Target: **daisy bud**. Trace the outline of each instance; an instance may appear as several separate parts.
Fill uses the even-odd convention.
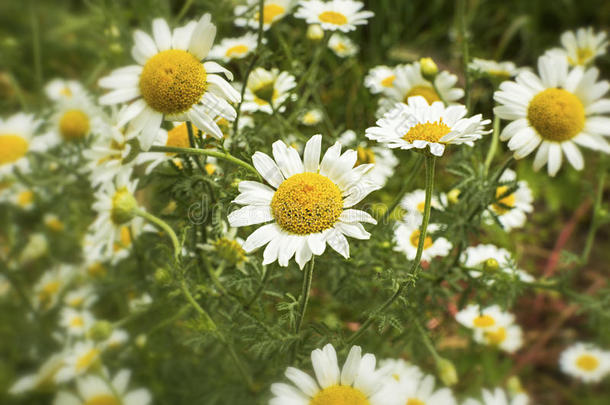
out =
[[[146,335],[142,334],[139,334],[135,339],[135,343],[137,347],[141,348],[145,347],[147,343],[147,339]]]
[[[309,26],[307,30],[307,38],[312,41],[317,41],[321,40],[324,36],[324,32],[320,25],[318,24],[309,25]]]
[[[158,284],[163,286],[169,284],[171,281],[171,275],[166,269],[162,268],[158,268],[155,272],[154,275],[154,279]]]
[[[514,395],[516,395],[524,392],[523,388],[519,379],[517,376],[512,376],[507,380],[507,385],[508,391]]]
[[[494,272],[498,270],[499,268],[499,264],[497,260],[493,258],[490,258],[484,261],[483,270],[486,272]]]
[[[420,67],[422,76],[426,79],[431,81],[435,78],[438,73],[438,68],[436,64],[432,58],[420,58]]]
[[[461,190],[457,189],[453,189],[448,193],[447,198],[448,196],[448,201],[453,204],[457,204],[459,201],[459,197],[461,193]]]
[[[437,363],[437,367],[438,375],[440,379],[446,386],[450,386],[455,385],[458,381],[458,376],[455,367],[452,362],[444,358],[438,358]]]
[[[109,338],[112,333],[114,328],[110,322],[103,320],[102,321],[98,321],[91,327],[87,333],[88,338],[94,341],[103,341]]]
[[[125,188],[124,188],[117,191],[112,198],[112,203],[111,218],[115,224],[123,224],[128,222],[135,217],[135,210],[137,207],[137,202],[132,194]]]

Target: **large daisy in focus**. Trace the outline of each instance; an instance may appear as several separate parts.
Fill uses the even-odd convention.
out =
[[[567,60],[555,54],[547,54],[538,59],[539,76],[529,72],[521,72],[515,80],[502,83],[499,90],[494,95],[495,102],[501,104],[493,109],[500,118],[512,121],[502,131],[500,139],[507,142],[516,159],[524,158],[538,148],[533,165],[536,171],[548,163],[548,175],[555,176],[561,167],[563,154],[574,168],[580,171],[584,166],[584,160],[578,145],[610,154],[610,146],[604,136],[610,136],[610,118],[600,115],[610,112],[610,100],[602,98],[610,87],[607,81],[596,82],[600,72],[595,68],[585,70],[579,67],[569,69]]]
[[[483,120],[480,114],[465,119],[467,111],[463,105],[455,105],[447,107],[440,101],[429,104],[423,96],[416,96],[408,99],[408,104],[399,103],[391,110],[384,115],[382,119],[378,120],[375,127],[371,127],[366,130],[367,138],[383,143],[390,148],[410,149],[414,148],[428,150],[435,156],[442,156],[447,144],[466,144],[471,147],[474,142],[489,132],[483,127],[491,122],[487,120]]]
[[[342,370],[339,366],[335,349],[330,343],[323,348],[312,351],[311,358],[316,380],[301,370],[291,367],[286,370],[285,375],[295,386],[283,383],[276,383],[271,386],[271,390],[274,396],[268,404],[272,405],[381,405],[394,404],[397,393],[394,381],[387,377],[385,370],[376,370],[376,360],[374,355],[369,353],[362,355],[360,346],[352,346]]]
[[[326,31],[338,31],[347,32],[355,30],[357,25],[365,25],[368,23],[367,19],[373,17],[375,13],[361,9],[365,6],[362,2],[350,0],[333,0],[326,2],[318,0],[306,0],[299,3],[300,7],[295,14],[295,17],[305,19],[308,24],[318,24]]]
[[[99,86],[113,90],[100,98],[100,103],[107,104],[130,103],[128,108],[121,111],[118,120],[118,127],[130,122],[130,133],[138,135],[142,149],[148,150],[156,138],[163,120],[178,121],[191,121],[197,126],[221,140],[222,132],[214,120],[219,116],[231,121],[236,117],[236,110],[228,102],[235,103],[240,101],[240,94],[217,73],[223,73],[232,81],[232,73],[214,62],[201,62],[208,54],[215,38],[216,30],[209,14],[205,14],[197,23],[193,21],[171,32],[165,20],[156,18],[153,22],[153,38],[139,29],[134,34],[135,45],[132,49],[132,55],[138,64],[118,69],[99,81]]]
[[[46,140],[42,137],[34,137],[34,133],[38,127],[40,122],[33,117],[35,116],[22,113],[18,113],[5,119],[0,118],[0,176],[8,174],[15,168],[22,172],[29,172],[29,162],[26,155],[30,151],[44,151],[47,147]]]
[[[344,257],[349,258],[349,245],[345,236],[361,239],[369,239],[370,235],[360,222],[377,223],[367,212],[350,208],[381,186],[363,180],[364,175],[372,168],[373,164],[365,164],[355,167],[358,152],[349,149],[341,155],[341,144],[337,142],[326,151],[320,163],[322,135],[315,135],[307,142],[302,161],[297,150],[280,141],[273,143],[273,159],[262,152],[256,152],[252,158],[255,167],[270,186],[255,181],[242,181],[239,185],[240,195],[233,201],[245,207],[231,213],[228,218],[231,227],[239,227],[266,223],[249,236],[242,247],[248,253],[267,244],[263,254],[265,265],[277,261],[284,267],[294,255],[301,269],[315,255],[321,255],[325,250],[327,244]]]
[[[265,0],[263,6],[263,29],[266,31],[275,23],[283,18],[290,13],[296,0]],[[246,5],[240,5],[235,7],[234,12],[236,17],[235,20],[235,25],[242,27],[249,26],[249,27],[257,30],[260,22],[259,0],[248,0]]]

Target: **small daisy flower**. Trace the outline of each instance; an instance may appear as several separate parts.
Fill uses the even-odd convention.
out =
[[[422,188],[406,194],[400,202],[400,206],[407,211],[408,216],[409,215],[419,216],[423,215],[425,207],[425,196],[426,192]],[[433,195],[432,197],[431,204],[432,208],[439,211],[443,210],[443,205],[447,203],[447,198],[444,193],[437,196]],[[443,203],[441,205],[441,200]]]
[[[344,35],[337,33],[331,34],[328,44],[328,46],[338,57],[345,58],[353,56],[357,54],[359,49],[358,45],[354,42],[348,37]]]
[[[350,0],[331,0],[327,2],[316,0],[307,0],[298,2],[300,7],[295,13],[295,17],[303,19],[309,24],[319,24],[324,31],[338,31],[347,32],[355,30],[357,25],[367,25],[368,19],[373,17],[374,13],[370,11],[363,11],[364,4],[362,2]]]
[[[234,38],[226,38],[221,41],[220,44],[214,46],[209,53],[209,57],[212,59],[220,60],[224,62],[230,62],[231,60],[244,58],[253,52],[257,46],[257,34],[249,32],[244,35],[245,36]]]
[[[222,236],[206,244],[200,244],[196,246],[209,254],[213,252],[215,256],[231,266],[236,266],[241,269],[243,269],[243,265],[248,261],[247,254],[243,247],[244,241],[242,238],[236,237],[236,228],[231,228],[225,232]]]
[[[523,68],[518,68],[514,63],[509,61],[499,62],[477,58],[473,58],[473,59],[468,66],[470,70],[482,74],[487,75],[493,78],[503,80],[507,80],[518,75],[522,71],[527,70]]]
[[[77,336],[83,336],[88,329],[92,326],[95,320],[92,314],[86,310],[78,310],[68,307],[62,310],[60,317],[60,325],[67,331],[68,335]]]
[[[500,326],[488,330],[476,329],[474,333],[474,340],[479,343],[497,347],[502,350],[508,353],[514,353],[522,347],[523,343],[523,335],[521,327],[515,324],[513,324],[506,326]]]
[[[128,296],[129,303],[128,301],[129,310],[134,313],[144,311],[148,309],[151,305],[153,301],[152,297],[148,293],[144,293],[137,296]]]
[[[48,98],[53,101],[65,101],[70,100],[75,97],[88,97],[87,92],[81,83],[75,80],[52,79],[45,87],[45,92]]]
[[[399,162],[392,151],[388,148],[376,146],[371,146],[364,142],[358,143],[356,133],[352,130],[346,130],[339,138],[339,142],[348,147],[356,147],[357,155],[356,167],[363,164],[374,164],[374,167],[366,174],[366,178],[372,182],[383,186],[394,173],[395,168]]]
[[[385,359],[380,362],[380,368],[386,371],[389,377],[400,383],[411,381],[416,381],[420,380],[423,376],[422,371],[416,366],[402,359]]]
[[[266,31],[275,23],[289,14],[294,6],[295,0],[265,0],[263,7],[263,29]],[[248,26],[254,29],[258,29],[260,20],[259,7],[259,0],[248,0],[246,5],[242,5],[236,6],[234,12],[236,17],[235,22],[236,26],[244,27]]]
[[[87,376],[77,379],[76,384],[77,392],[73,393],[66,391],[61,391],[57,394],[53,403],[55,405],[137,405],[148,405],[153,401],[150,392],[145,389],[139,389],[128,391],[128,388],[131,372],[127,370],[121,370],[117,374],[111,381],[110,378],[104,379],[94,375]]]
[[[65,353],[57,353],[48,358],[39,368],[35,373],[23,376],[14,383],[9,390],[9,393],[13,395],[19,395],[33,390],[37,390],[52,387],[56,374],[61,367],[64,365]]]
[[[91,285],[85,285],[66,293],[63,299],[64,304],[72,308],[79,309],[86,309],[91,307],[98,299],[98,297]]]
[[[30,151],[36,151],[40,152],[45,151],[48,147],[46,137],[35,137],[34,133],[41,123],[32,116],[22,113],[18,113],[5,119],[0,118],[0,176],[10,174],[15,169],[25,173],[29,172],[29,162],[26,155]]]
[[[399,103],[379,120],[376,127],[371,127],[366,130],[367,138],[380,142],[391,148],[410,149],[414,148],[428,150],[435,156],[442,156],[447,144],[465,144],[472,147],[473,142],[491,131],[486,131],[484,126],[491,122],[487,120],[483,120],[480,114],[465,119],[467,111],[463,105],[456,105],[445,107],[442,102],[435,102],[430,105],[422,96],[410,97],[407,104]]]
[[[76,342],[74,346],[65,354],[63,365],[54,376],[54,381],[59,384],[67,382],[86,373],[88,371],[94,366],[98,365],[100,361],[101,348],[97,346],[91,341],[85,341],[83,342]]]
[[[520,269],[513,269],[512,263],[514,262],[513,255],[507,250],[496,246],[492,244],[481,244],[469,247],[462,253],[461,260],[467,268],[480,268],[481,271],[469,271],[470,277],[477,278],[482,275],[486,265],[491,261],[498,266],[499,270],[507,274],[512,275],[519,279],[520,281],[529,283],[536,280],[530,274]],[[492,279],[489,284],[493,283]]]
[[[561,371],[573,377],[581,380],[586,383],[595,383],[600,381],[610,373],[610,351],[603,350],[593,345],[584,343],[576,343],[563,351],[560,356],[559,363]]]
[[[60,296],[71,281],[75,275],[75,269],[67,265],[62,265],[44,273],[34,287],[34,303],[36,307],[45,310],[52,308],[58,301]]]
[[[420,229],[423,219],[423,215],[411,215],[407,214],[397,223],[394,231],[395,251],[404,253],[408,260],[414,260],[416,256],[420,237]],[[429,224],[427,230],[421,259],[428,262],[437,257],[444,257],[448,255],[452,248],[452,244],[446,239],[442,237],[434,236],[434,233],[440,230],[439,224]]]
[[[595,33],[592,27],[580,28],[575,31],[567,31],[562,34],[560,40],[563,48],[555,48],[550,52],[558,52],[563,55],[571,66],[585,66],[593,63],[596,58],[605,54],[608,43],[606,32],[601,32]]]
[[[462,405],[528,405],[530,402],[528,396],[523,393],[516,394],[511,399],[504,390],[500,388],[496,388],[493,392],[485,389],[482,390],[482,400],[479,400],[471,398],[467,399]]]
[[[464,96],[464,93],[462,89],[454,87],[458,80],[457,76],[446,71],[439,72],[434,79],[434,85],[423,77],[421,71],[421,66],[420,62],[415,62],[410,64],[395,66],[393,70],[395,77],[392,81],[391,86],[384,86],[382,93],[383,97],[379,102],[378,116],[382,115],[393,108],[398,103],[407,103],[410,97],[418,96],[422,97],[430,104],[444,100],[451,105]],[[433,86],[435,85],[441,95],[439,95]]]
[[[218,138],[222,139],[222,132],[214,120],[219,116],[231,121],[236,118],[236,110],[228,103],[236,103],[240,101],[240,94],[217,73],[223,73],[232,81],[232,73],[214,62],[201,62],[208,54],[217,32],[209,14],[205,14],[197,23],[193,21],[171,32],[166,20],[156,18],[153,22],[153,38],[138,29],[134,34],[135,45],[132,49],[132,55],[138,64],[119,69],[99,81],[99,86],[113,90],[99,99],[101,104],[129,103],[129,107],[119,112],[118,127],[130,123],[129,133],[139,135],[140,144],[144,150],[148,150],[158,134],[163,119],[174,121],[191,121],[198,127]]]
[[[51,125],[46,136],[52,146],[62,145],[67,142],[77,142],[85,140],[92,134],[102,134],[107,132],[107,119],[99,109],[88,99],[81,95],[72,97],[68,100],[59,101],[56,105],[50,121]]]
[[[398,384],[398,404],[417,405],[456,405],[457,403],[452,392],[449,388],[445,388],[435,389],[435,378],[430,374],[418,379],[402,379]]]
[[[243,246],[244,250],[249,253],[262,246],[267,245],[263,254],[265,265],[277,261],[285,267],[294,255],[301,269],[315,255],[322,255],[327,244],[344,257],[349,259],[349,245],[345,236],[361,239],[369,239],[370,235],[360,222],[377,223],[367,212],[350,208],[381,186],[363,180],[363,176],[374,166],[366,164],[355,167],[357,152],[349,149],[341,155],[341,145],[339,141],[326,151],[320,163],[322,135],[315,135],[307,142],[302,161],[297,150],[277,141],[272,145],[274,160],[262,152],[256,152],[253,157],[254,166],[271,187],[258,182],[242,181],[239,185],[240,194],[233,202],[245,206],[229,215],[229,224],[233,227],[239,227],[267,223],[249,236]]]
[[[508,185],[501,185],[496,190],[496,197],[498,201],[490,206],[489,210],[495,215],[502,226],[507,231],[524,226],[527,218],[526,214],[533,212],[533,198],[531,190],[526,181],[518,181],[517,188],[513,193],[507,195],[508,191],[512,188]],[[499,180],[503,182],[514,182],[517,177],[515,172],[507,168]],[[487,222],[491,224],[495,222],[490,214],[486,211]]]
[[[290,91],[296,87],[296,82],[295,77],[287,72],[281,72],[275,68],[268,70],[259,67],[252,72],[248,79],[244,100],[242,104],[242,111],[249,112],[253,112],[260,111],[268,114],[272,114],[275,107],[280,113],[285,110],[284,102],[290,97]],[[273,109],[270,103],[270,101],[273,105]]]
[[[396,75],[393,68],[386,66],[383,65],[374,67],[370,70],[365,78],[364,84],[369,90],[373,94],[378,94],[383,92],[383,91],[392,87],[396,79]]]
[[[101,343],[101,347],[105,349],[115,349],[121,346],[129,340],[129,333],[122,329],[114,329],[111,334],[106,340]]]
[[[342,370],[339,366],[335,349],[329,344],[322,349],[317,349],[312,352],[311,358],[316,380],[301,370],[291,367],[286,370],[285,375],[295,386],[283,383],[275,383],[270,387],[274,397],[270,400],[269,405],[386,405],[392,402],[396,395],[395,386],[391,379],[387,377],[385,370],[375,370],[375,364],[376,360],[373,354],[368,354],[361,355],[361,348],[357,346],[352,346]]]
[[[308,126],[314,126],[321,122],[323,118],[323,114],[321,110],[316,108],[305,112],[301,117],[300,120],[303,125]]]
[[[567,61],[556,55],[548,54],[538,58],[538,69],[540,76],[530,72],[521,72],[514,81],[507,81],[501,84],[499,90],[495,92],[494,99],[499,105],[494,108],[495,114],[503,119],[512,121],[501,131],[500,140],[508,142],[509,149],[514,152],[514,157],[518,160],[529,155],[538,148],[533,165],[537,171],[548,163],[548,175],[555,176],[561,167],[563,153],[574,169],[581,170],[584,166],[584,159],[577,145],[610,154],[610,146],[604,136],[610,135],[610,118],[600,115],[610,112],[610,100],[602,98],[610,87],[607,81],[596,82],[600,72],[595,67],[584,71],[580,66],[569,70]]]
[[[471,304],[457,313],[455,317],[458,322],[467,328],[474,330],[489,331],[497,330],[498,327],[507,327],[513,324],[514,320],[514,315],[504,311],[497,305],[492,305],[481,310],[479,306]]]
[[[27,187],[23,184],[18,182],[13,182],[9,187],[0,197],[0,202],[7,202],[20,209],[25,211],[29,211],[33,209],[35,205],[37,199],[37,195],[35,191],[31,188]]]

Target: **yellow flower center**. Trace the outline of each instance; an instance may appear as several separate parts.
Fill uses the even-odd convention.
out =
[[[392,75],[385,78],[381,81],[381,85],[388,88],[392,86],[394,82],[396,77],[395,75]]]
[[[366,396],[358,389],[348,386],[335,385],[326,388],[317,393],[310,401],[308,405],[370,405],[370,403]]]
[[[403,136],[403,139],[408,142],[413,142],[417,140],[423,140],[429,142],[435,143],[439,143],[441,138],[447,134],[451,131],[450,127],[443,123],[442,119],[438,122],[430,123],[428,122],[424,123],[420,123],[410,128],[408,132]]]
[[[329,178],[316,173],[302,173],[294,175],[282,182],[272,198],[271,205],[273,216],[280,227],[286,231],[296,234],[306,234],[317,233],[330,228],[336,223],[343,210],[343,201],[340,189]]]
[[[77,297],[70,300],[68,304],[73,307],[79,307],[83,304],[84,300],[84,297],[80,296],[82,297]]]
[[[88,274],[93,277],[103,277],[107,272],[106,268],[104,267],[102,263],[96,262],[92,264],[87,268],[87,270]]]
[[[496,191],[496,199],[499,199],[497,203],[492,204],[492,208],[495,213],[499,215],[502,215],[506,213],[515,206],[516,198],[515,193],[502,197],[506,193],[509,188],[508,186],[499,186]]]
[[[437,101],[441,101],[441,100],[434,88],[428,85],[417,85],[413,86],[405,96],[403,101],[406,105],[409,97],[420,96],[424,97],[429,105]]]
[[[579,98],[567,90],[556,88],[549,88],[539,93],[530,101],[527,112],[527,118],[529,122],[539,135],[546,140],[556,142],[563,142],[571,139],[580,133],[584,127],[585,121],[585,110],[583,105]]]
[[[84,405],[121,405],[121,403],[115,396],[108,394],[103,394],[92,397],[85,402]]]
[[[583,354],[577,359],[576,363],[579,368],[586,371],[593,371],[597,369],[599,365],[599,360],[595,357],[589,354]]]
[[[364,147],[358,146],[357,149],[357,159],[356,166],[358,166],[362,164],[370,164],[375,163],[375,154],[372,149]]]
[[[60,232],[64,229],[64,225],[59,219],[55,218],[51,218],[47,220],[46,219],[45,223],[48,228],[55,232]]]
[[[59,124],[59,131],[63,139],[67,141],[74,141],[81,140],[89,133],[90,127],[90,121],[88,115],[80,109],[72,109],[67,111],[66,111],[60,119]]]
[[[576,59],[572,58],[573,57],[568,57],[568,61],[571,65],[576,66],[582,66],[587,64],[595,55],[593,49],[589,48],[578,48],[577,51]]]
[[[70,327],[72,327],[76,328],[81,327],[84,325],[84,321],[82,317],[81,316],[77,316],[73,318],[72,318],[69,323]]]
[[[72,92],[68,86],[64,87],[60,90],[60,94],[66,97],[72,97]]]
[[[8,134],[4,134],[0,136],[0,166],[6,164],[12,163],[18,160],[24,156],[28,150],[29,143],[22,137],[18,135]]]
[[[493,331],[489,331],[485,332],[485,337],[488,343],[492,345],[498,345],[502,343],[506,338],[507,336],[506,329],[503,327],[499,327],[497,330]]]
[[[38,294],[38,298],[41,302],[45,304],[49,302],[53,295],[57,293],[61,285],[59,281],[51,281],[42,286]]]
[[[147,61],[141,73],[139,85],[142,96],[149,106],[162,114],[178,114],[186,111],[200,100],[206,90],[206,81],[207,75],[202,63],[194,56],[187,51],[171,49],[158,53]]]
[[[422,400],[415,398],[409,398],[406,403],[406,405],[427,405]]]
[[[17,201],[18,205],[22,207],[26,207],[31,204],[32,204],[34,198],[34,194],[32,191],[26,190],[28,191],[23,191],[19,193],[17,197]]]
[[[99,349],[93,348],[77,359],[75,366],[77,371],[83,371],[89,368],[97,359],[100,353]]]
[[[217,166],[215,164],[211,163],[207,163],[204,167],[205,172],[209,175],[213,175],[216,171],[217,170]]]
[[[119,242],[114,244],[113,249],[116,252],[129,247],[132,243],[131,232],[128,226],[123,226],[120,228],[119,237]]]
[[[166,146],[172,147],[189,148],[191,147],[188,132],[187,122],[181,124],[176,126],[168,131],[167,137]],[[200,132],[198,128],[192,125],[192,129],[194,137],[198,137]]]
[[[249,48],[246,45],[240,44],[227,49],[225,56],[228,57],[240,56],[248,52]]]
[[[421,233],[419,229],[417,229],[411,234],[410,238],[410,242],[414,247],[418,247],[420,235]],[[431,237],[427,235],[426,236],[424,240],[424,250],[429,248],[433,245],[433,241]]]
[[[347,17],[343,14],[338,12],[332,11],[326,11],[318,15],[320,21],[331,24],[336,25],[344,25],[348,23],[348,21]]]
[[[263,24],[270,24],[274,22],[277,18],[282,16],[285,12],[285,8],[280,5],[276,4],[265,4],[263,10]],[[255,15],[255,20],[258,21],[260,17],[258,11]]]
[[[425,201],[421,201],[423,202],[418,203],[416,208],[419,212],[423,214],[425,209]]]
[[[492,317],[488,315],[478,315],[473,321],[474,326],[480,328],[486,328],[495,325],[495,319]]]
[[[225,238],[221,238],[214,242],[214,247],[216,252],[220,258],[233,265],[240,263],[245,261],[246,255],[245,251],[237,241]]]

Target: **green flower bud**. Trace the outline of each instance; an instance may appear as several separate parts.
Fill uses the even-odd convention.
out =
[[[132,194],[124,187],[118,190],[117,190],[112,199],[111,219],[115,224],[120,225],[128,222],[135,217],[135,210],[137,207],[137,202]]]
[[[499,264],[497,260],[493,258],[486,259],[483,265],[483,270],[486,272],[494,272],[498,270],[499,268]]]
[[[114,328],[112,324],[108,321],[102,320],[103,321],[98,321],[88,330],[87,335],[91,340],[98,341],[103,341],[109,338],[112,333]]]
[[[433,81],[438,73],[438,68],[436,64],[432,58],[420,58],[420,67],[422,76],[429,81]]]
[[[308,39],[312,41],[320,41],[324,36],[324,32],[320,25],[318,24],[313,24],[308,26],[307,32],[306,34]]]
[[[454,385],[459,381],[458,376],[455,367],[451,361],[447,359],[443,358],[439,358],[436,364],[439,378],[446,386],[450,386]]]
[[[171,282],[172,278],[170,273],[167,269],[163,268],[159,268],[155,271],[154,275],[154,279],[159,285],[163,286],[167,285]]]
[[[453,204],[457,204],[459,201],[459,197],[461,193],[461,190],[457,189],[453,189],[451,190],[450,190],[447,196],[449,202]]]

